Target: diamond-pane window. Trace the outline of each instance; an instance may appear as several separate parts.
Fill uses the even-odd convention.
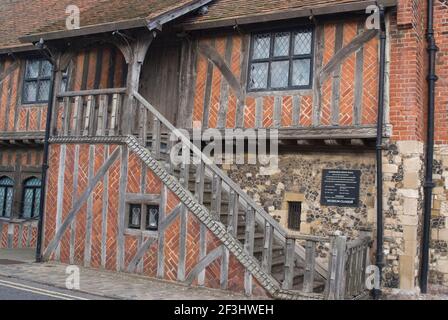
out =
[[[255,59],[260,59],[269,58],[270,52],[270,47],[271,39],[269,34],[267,35],[256,35],[254,41],[253,54],[252,58]]]
[[[39,216],[40,208],[41,184],[41,180],[34,177],[29,179],[24,182],[23,198],[22,211],[22,217],[28,219],[35,218]]]
[[[271,63],[271,87],[274,88],[283,88],[288,87],[289,69],[289,61],[276,61]]]
[[[312,34],[308,29],[307,31],[303,31],[295,32],[294,35],[294,55],[306,55],[311,53],[312,51]]]
[[[274,56],[277,57],[289,56],[290,44],[290,34],[288,33],[279,33],[275,35],[274,46]]]
[[[309,89],[311,85],[313,58],[313,31],[309,27],[304,29],[281,32],[255,34],[252,36],[251,49],[251,55],[249,64],[248,91],[276,90],[295,89]]]
[[[52,66],[47,60],[39,59],[32,60],[27,60],[24,81],[22,98],[22,102],[26,104],[37,103],[44,103],[49,100],[50,86],[51,80]]]
[[[267,63],[255,63],[251,65],[250,83],[250,87],[251,89],[255,89],[266,88],[267,84],[268,76],[268,70],[269,64]]]
[[[1,177],[0,180],[0,217],[10,217],[12,212],[13,192],[14,182],[11,178],[7,177]]]
[[[305,86],[309,85],[310,81],[310,60],[308,59],[302,59],[298,60],[294,60],[293,62],[292,83],[293,86]]]

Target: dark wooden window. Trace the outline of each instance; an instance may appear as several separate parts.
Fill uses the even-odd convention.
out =
[[[140,204],[131,204],[129,207],[129,222],[128,227],[131,229],[141,229],[142,215],[142,205]]]
[[[288,205],[288,228],[293,230],[300,231],[301,215],[301,202],[289,202]]]
[[[313,32],[311,28],[302,28],[297,30],[278,32],[253,34],[251,42],[250,58],[248,80],[248,91],[254,91],[280,90],[295,89],[307,89],[311,88],[313,57]]]
[[[51,81],[52,70],[52,66],[50,62],[46,60],[42,59],[33,59],[31,60],[27,60],[26,64],[23,87],[22,92],[22,103],[26,104],[39,103],[44,103],[48,102],[49,98]]]
[[[40,207],[41,185],[41,180],[37,178],[33,177],[25,181],[24,185],[23,194],[22,217],[27,219],[39,217]]]
[[[154,231],[158,230],[159,210],[159,206],[153,205],[148,205],[147,207],[146,218],[145,229]]]
[[[128,228],[133,229],[153,231],[157,231],[159,222],[159,207],[160,206],[156,205],[129,204],[129,215]]]
[[[0,180],[0,217],[11,217],[13,198],[13,192],[14,182],[11,178],[7,177],[1,177]]]

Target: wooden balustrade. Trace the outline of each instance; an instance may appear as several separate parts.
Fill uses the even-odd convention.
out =
[[[56,116],[53,120],[52,130],[52,134],[56,136],[115,136],[120,134],[120,127],[123,101],[126,91],[123,87],[116,89],[110,89],[92,90],[60,93],[57,97]]]

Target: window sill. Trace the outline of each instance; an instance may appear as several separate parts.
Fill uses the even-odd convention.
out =
[[[151,231],[134,229],[126,228],[124,232],[125,235],[134,236],[141,236],[154,238],[158,238],[158,231]]]
[[[278,90],[273,90],[275,89],[268,91],[248,91],[246,95],[248,97],[254,97],[252,98],[271,96],[282,96],[299,95],[297,94],[304,96],[312,95],[312,89],[298,89]]]
[[[36,221],[37,222],[38,220],[34,218],[27,219],[21,218],[14,218],[0,217],[0,221],[4,221],[9,223],[18,224],[24,223],[27,222],[32,222]]]

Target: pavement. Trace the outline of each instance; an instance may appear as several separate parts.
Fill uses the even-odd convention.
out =
[[[79,267],[79,286],[73,290],[67,290],[66,283],[73,284],[73,269],[67,269],[68,265],[56,263],[34,263],[34,251],[27,249],[18,249],[12,250],[0,249],[0,300],[16,298],[13,300],[32,299],[63,299],[57,293],[71,295],[70,299],[80,298],[97,300],[102,299],[145,300],[244,300],[251,299],[243,295],[234,294],[226,291],[185,286],[177,283],[151,279],[143,276]],[[52,291],[48,295],[42,294],[43,290]],[[24,288],[30,291],[21,290]],[[27,288],[22,286],[32,287]]]

